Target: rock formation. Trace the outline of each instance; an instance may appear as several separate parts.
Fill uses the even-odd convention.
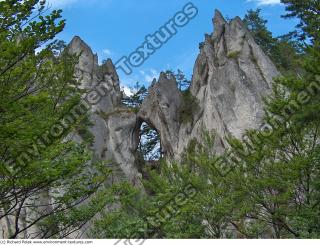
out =
[[[262,99],[270,91],[273,78],[279,76],[279,72],[271,61],[256,43],[248,30],[239,17],[227,22],[217,10],[213,20],[214,32],[210,35],[206,35],[195,63],[190,91],[198,105],[198,109],[192,114],[187,122],[182,121],[180,115],[181,109],[186,102],[173,77],[168,77],[165,73],[161,73],[159,80],[150,87],[141,107],[137,114],[121,103],[122,94],[120,90],[118,75],[112,62],[108,60],[102,66],[98,65],[97,57],[88,46],[79,37],[75,37],[68,47],[71,53],[80,55],[79,62],[76,68],[76,76],[81,82],[83,88],[90,90],[102,84],[109,88],[107,93],[103,95],[100,101],[91,108],[90,116],[93,123],[91,130],[94,136],[93,150],[97,159],[113,162],[124,173],[125,177],[133,183],[139,185],[140,174],[135,165],[136,152],[139,142],[139,132],[141,124],[145,122],[154,128],[160,135],[162,150],[167,159],[179,158],[191,140],[195,139],[200,142],[203,131],[216,132],[216,146],[218,153],[227,147],[226,137],[230,135],[240,138],[247,129],[259,127],[263,116],[263,104]]]
[[[172,158],[175,156],[175,147],[179,141],[177,132],[179,131],[180,127],[179,114],[179,110],[183,104],[181,92],[178,90],[176,80],[172,77],[167,77],[166,73],[161,73],[159,81],[149,88],[147,97],[144,100],[138,115],[140,122],[145,122],[156,129],[160,136],[162,150],[165,156]]]
[[[181,93],[176,89],[172,88],[173,83],[162,75],[158,83],[149,89],[149,95],[145,100],[138,115],[144,120],[151,123],[161,135],[162,144],[168,155],[177,158],[183,153],[189,142],[193,139],[202,142],[201,136],[203,131],[216,132],[217,151],[223,151],[227,146],[226,137],[230,135],[240,138],[246,129],[259,128],[263,114],[263,106],[262,99],[270,91],[273,78],[280,75],[275,66],[256,43],[248,30],[239,17],[235,18],[228,23],[223,17],[220,12],[216,11],[213,21],[215,32],[211,35],[206,35],[205,40],[200,49],[200,53],[195,63],[190,91],[198,103],[199,109],[192,115],[192,120],[186,123],[179,121],[178,115],[181,104]]]
[[[74,38],[68,47],[70,53],[79,55],[79,62],[76,68],[76,77],[81,83],[82,89],[100,91],[101,98],[90,107],[89,115],[93,125],[90,129],[94,137],[92,149],[97,160],[105,160],[114,171],[113,181],[117,181],[124,177],[136,186],[141,186],[141,176],[136,165],[136,154],[139,142],[139,134],[141,123],[146,122],[160,134],[162,150],[167,159],[178,159],[193,138],[202,143],[202,131],[216,132],[216,151],[221,152],[227,147],[226,138],[229,134],[240,138],[246,129],[259,128],[263,114],[263,106],[262,99],[270,91],[273,78],[279,75],[277,69],[257,44],[239,17],[227,22],[217,10],[213,20],[214,32],[210,35],[206,35],[205,40],[202,44],[194,67],[190,93],[198,104],[198,108],[189,115],[190,120],[184,122],[180,116],[182,107],[187,103],[173,78],[162,73],[158,81],[149,88],[148,93],[138,113],[133,111],[122,104],[119,78],[111,60],[107,60],[103,65],[99,66],[97,56],[92,52],[91,48],[78,37]],[[82,141],[81,137],[77,135],[73,140]]]
[[[109,59],[101,66],[98,65],[98,57],[92,52],[91,48],[78,37],[74,37],[68,47],[69,53],[79,55],[79,62],[76,67],[76,77],[80,82],[82,87],[88,91],[94,90],[99,91],[101,97],[98,102],[93,105],[89,113],[91,121],[93,125],[90,129],[94,137],[92,149],[97,160],[105,160],[116,174],[118,169],[124,174],[126,178],[134,184],[139,185],[139,177],[140,175],[134,165],[135,159],[135,154],[138,144],[137,135],[134,133],[139,133],[136,129],[137,119],[136,114],[124,106],[121,101],[122,97],[122,93],[120,87],[119,77],[111,60]],[[116,175],[113,177],[115,182],[122,174]]]

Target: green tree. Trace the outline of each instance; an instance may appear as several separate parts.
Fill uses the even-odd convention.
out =
[[[131,95],[129,96],[125,95],[123,101],[124,104],[129,107],[138,110],[141,106],[144,99],[147,95],[147,90],[145,86],[140,84],[139,82],[135,82],[137,83],[132,87],[130,89]]]
[[[232,140],[231,145],[238,154],[240,165],[235,171],[239,177],[237,183],[241,187],[240,191],[245,207],[253,207],[243,212],[243,217],[255,220],[267,227],[269,222],[272,226],[268,228],[273,231],[274,237],[278,238],[293,237],[319,238],[319,210],[320,206],[319,193],[319,133],[318,129],[319,119],[316,113],[320,106],[319,95],[320,91],[319,72],[319,50],[314,53],[310,54],[305,66],[307,73],[303,78],[283,78],[276,81],[274,85],[273,95],[267,101],[265,121],[272,125],[272,133],[267,135],[262,132],[253,131],[247,134],[247,141],[243,142]],[[305,95],[304,101],[300,98]]]
[[[187,79],[184,73],[179,68],[176,73],[172,70],[167,70],[166,73],[169,76],[171,76],[175,78],[178,86],[179,90],[182,91],[188,90],[191,84],[191,81]]]
[[[244,220],[250,220],[249,225],[242,226],[242,233],[247,235],[264,236],[264,231],[271,231],[266,235],[278,238],[298,237],[305,238],[319,238],[319,210],[320,206],[319,193],[319,134],[318,127],[320,118],[316,112],[320,107],[319,95],[320,91],[319,72],[319,50],[316,40],[313,46],[307,49],[303,65],[305,73],[297,78],[290,76],[275,80],[272,94],[266,101],[266,111],[265,120],[272,128],[271,132],[250,131],[246,135],[246,140],[241,141],[234,139],[230,140],[231,149],[236,153],[238,163],[229,176],[235,179],[229,183],[236,183],[235,195],[238,201],[238,207],[235,212],[236,216]],[[312,37],[307,33],[315,33],[319,27],[302,20],[306,25],[299,25],[306,36]],[[305,9],[295,8],[294,12],[288,15],[300,17],[305,14]],[[284,1],[291,4],[291,12],[293,6],[300,6],[301,1]],[[312,8],[312,3],[306,5],[302,4],[307,8]]]
[[[312,41],[319,40],[320,26],[320,5],[319,1],[315,0],[307,0],[303,1],[295,0],[281,0],[282,3],[286,5],[286,10],[290,13],[288,13],[282,17],[288,18],[292,18],[296,17],[299,18],[300,22],[297,26],[298,29],[301,29],[300,35],[299,35],[302,40],[304,40],[308,38]]]
[[[188,150],[182,160],[183,164],[162,162],[160,171],[157,171],[149,169],[149,179],[144,181],[145,186],[152,195],[141,194],[133,191],[123,192],[124,196],[120,199],[122,204],[120,209],[113,212],[106,213],[102,219],[97,221],[93,229],[100,238],[110,237],[155,238],[225,238],[233,236],[228,229],[231,224],[232,216],[232,208],[237,204],[231,198],[230,194],[232,189],[228,189],[230,185],[218,172],[214,170],[213,166],[218,163],[219,158],[212,154],[213,138],[208,137],[205,148],[195,142],[191,143]],[[182,192],[187,185],[191,185],[194,189],[194,194],[183,198]],[[176,203],[171,201],[181,200]],[[117,222],[119,218],[121,221]]]
[[[261,15],[261,9],[257,9],[255,10],[249,9],[243,20],[252,34],[254,38],[257,43],[263,50],[267,55],[271,56],[273,48],[276,44],[276,40],[277,39],[273,38],[272,34],[268,29],[266,25],[268,21],[262,18]]]
[[[271,59],[280,71],[284,74],[290,73],[299,74],[303,72],[301,68],[300,59],[300,55],[302,52],[301,48],[301,44],[294,37],[294,32],[282,36],[277,38],[273,37],[272,33],[268,30],[267,25],[267,21],[261,15],[261,9],[252,10],[252,9],[247,12],[244,18],[244,22],[247,26],[254,38],[256,42]]]
[[[61,10],[54,10],[45,16],[48,9],[45,1],[33,0],[7,0],[0,3],[0,149],[0,221],[6,223],[10,227],[6,236],[11,238],[24,237],[26,230],[37,226],[40,232],[30,235],[34,238],[63,237],[78,229],[94,216],[98,208],[102,206],[103,196],[96,195],[100,201],[88,201],[88,205],[78,206],[93,196],[101,186],[108,174],[108,170],[103,169],[103,163],[91,163],[91,154],[86,149],[89,142],[77,143],[72,141],[72,135],[84,129],[88,121],[85,113],[71,119],[67,115],[80,109],[80,97],[85,91],[78,89],[78,82],[73,79],[74,67],[78,57],[68,55],[64,43],[57,41],[53,41],[56,35],[62,31],[65,25],[65,21],[61,19]],[[61,219],[67,216],[71,219]]]

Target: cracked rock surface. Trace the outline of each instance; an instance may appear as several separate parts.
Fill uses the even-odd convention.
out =
[[[97,160],[105,160],[110,168],[116,173],[123,172],[117,176],[113,176],[114,181],[118,179],[123,175],[135,185],[139,185],[139,177],[140,175],[134,165],[135,159],[134,155],[138,144],[135,129],[137,121],[136,114],[123,106],[121,102],[122,97],[122,93],[120,89],[120,83],[118,75],[112,62],[109,58],[102,66],[98,66],[98,57],[94,54],[89,46],[79,37],[74,37],[68,47],[70,53],[80,55],[78,64],[76,66],[76,78],[80,81],[83,88],[89,91],[94,90],[98,92],[101,97],[97,104],[93,104],[89,113],[92,124],[90,130],[94,137],[94,140],[92,148]]]
[[[199,102],[200,109],[197,115],[193,115],[194,119],[192,124],[181,126],[179,134],[179,142],[176,150],[176,154],[181,154],[191,138],[195,138],[200,142],[203,140],[200,138],[202,130],[212,131],[216,131],[217,150],[221,151],[227,147],[226,136],[231,135],[240,138],[247,129],[258,128],[262,122],[263,112],[263,103],[262,98],[268,94],[271,90],[272,82],[274,78],[280,75],[275,66],[262,50],[255,42],[249,31],[239,17],[237,17],[228,23],[223,17],[219,11],[216,11],[213,21],[214,27],[214,31],[212,35],[207,35],[195,63],[191,87],[191,93]]]
[[[192,139],[203,143],[203,132],[216,132],[216,151],[221,153],[227,146],[226,137],[230,135],[240,138],[244,134],[245,130],[258,128],[262,122],[263,112],[263,99],[271,90],[272,80],[280,75],[276,68],[269,58],[255,42],[252,36],[238,16],[229,22],[224,19],[220,12],[216,11],[213,19],[214,31],[211,35],[206,35],[195,63],[190,91],[198,103],[198,110],[191,115],[192,121],[187,123],[179,121],[179,110],[183,103],[181,93],[177,88],[174,80],[166,78],[164,74],[161,74],[159,81],[149,89],[149,94],[145,99],[139,113],[139,117],[153,126],[160,134],[162,147],[167,157],[179,159]]]

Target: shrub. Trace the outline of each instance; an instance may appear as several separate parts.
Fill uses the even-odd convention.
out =
[[[227,57],[230,58],[238,58],[240,54],[240,51],[230,51],[229,53],[228,51]]]
[[[183,103],[181,108],[179,112],[180,121],[183,123],[185,123],[192,122],[193,116],[198,110],[199,109],[199,105],[197,99],[191,94],[190,90],[187,90],[182,92],[183,99]]]

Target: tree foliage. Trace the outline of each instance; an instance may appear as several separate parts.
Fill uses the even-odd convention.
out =
[[[252,10],[248,10],[248,11],[243,20],[247,26],[254,38],[256,42],[262,49],[271,59],[280,71],[285,74],[300,74],[302,73],[300,61],[303,51],[302,45],[299,41],[295,39],[295,32],[290,33],[279,37],[273,37],[273,34],[268,30],[267,25],[268,21],[264,19],[261,15],[261,9]]]
[[[172,70],[167,70],[166,72],[167,76],[171,76],[176,80],[177,84],[179,90],[182,91],[188,90],[191,84],[191,82],[190,80],[186,78],[186,76],[183,72],[182,70],[178,69],[176,72]]]
[[[264,19],[261,16],[261,9],[257,9],[255,10],[249,9],[243,20],[254,37],[257,44],[265,51],[267,55],[271,56],[273,48],[277,39],[273,38],[272,34],[268,29],[266,25],[268,21]]]
[[[299,18],[300,22],[297,27],[300,31],[299,35],[302,40],[311,39],[312,42],[318,40],[319,40],[320,26],[320,5],[319,1],[315,0],[307,0],[303,1],[295,0],[281,0],[282,3],[286,5],[286,10],[289,12],[283,17],[287,18],[291,18],[295,17]]]
[[[86,150],[87,142],[79,144],[72,141],[72,135],[89,123],[85,114],[70,118],[66,118],[79,104],[81,95],[86,91],[79,90],[77,81],[73,78],[74,66],[78,57],[69,55],[65,49],[63,42],[53,40],[55,36],[62,31],[65,25],[65,21],[61,19],[61,10],[54,10],[46,15],[48,11],[46,1],[32,0],[8,0],[0,2],[0,144],[0,222],[7,225],[9,229],[7,236],[11,238],[24,237],[28,229],[37,227],[36,233],[30,234],[30,238],[63,237],[76,230],[94,216],[96,211],[92,206],[78,206],[96,193],[108,174],[108,170],[104,169],[102,163],[91,163],[91,154]],[[58,218],[67,217],[72,214],[73,218],[66,221]]]

